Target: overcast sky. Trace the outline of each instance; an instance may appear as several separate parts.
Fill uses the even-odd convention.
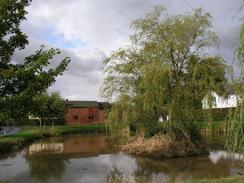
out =
[[[241,22],[240,23],[241,12],[238,12],[241,0],[68,0],[33,0],[31,5],[27,9],[28,13],[27,20],[22,23],[22,29],[29,37],[30,45],[24,50],[15,54],[14,59],[21,60],[24,56],[32,54],[36,50],[43,44],[49,47],[61,48],[62,54],[56,59],[57,61],[66,56],[71,57],[71,62],[67,70],[62,76],[58,77],[56,83],[49,89],[52,91],[59,91],[63,97],[72,100],[102,100],[99,96],[99,92],[102,82],[102,74],[99,72],[102,65],[102,60],[114,50],[130,44],[129,39],[132,31],[129,26],[133,20],[142,17],[148,12],[152,11],[153,7],[160,4],[167,8],[169,14],[180,14],[188,12],[193,9],[202,7],[213,16],[214,29],[217,33],[221,41],[219,50],[216,52],[231,64],[235,64],[234,51],[238,44],[238,33]]]

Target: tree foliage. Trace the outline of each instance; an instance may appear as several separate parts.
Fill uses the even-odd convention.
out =
[[[110,116],[111,125],[117,126],[121,124],[138,123],[151,135],[155,133],[151,131],[157,122],[158,116],[164,114],[169,115],[171,125],[175,126],[180,123],[187,126],[194,121],[195,110],[201,108],[201,100],[207,93],[213,90],[222,94],[226,84],[226,71],[227,67],[220,56],[212,57],[208,56],[205,52],[208,48],[214,47],[218,45],[218,38],[212,30],[211,18],[210,14],[206,13],[201,9],[196,10],[191,14],[171,16],[167,14],[166,10],[159,6],[143,18],[136,20],[131,24],[136,33],[131,36],[132,47],[126,48],[122,48],[114,52],[104,62],[104,70],[106,77],[101,90],[102,96],[111,100],[115,100]]]
[[[30,3],[30,0],[0,0],[0,120],[4,121],[8,118],[23,118],[28,115],[33,97],[45,91],[50,85],[54,83],[57,76],[63,73],[70,61],[70,58],[65,58],[55,67],[50,67],[50,62],[54,59],[55,55],[60,54],[60,50],[52,48],[48,50],[43,46],[32,55],[28,56],[23,60],[15,60],[13,63],[12,57],[15,51],[18,50],[24,49],[28,43],[27,36],[21,31],[20,26],[21,22],[24,20],[27,13],[26,8]]]
[[[60,93],[54,92],[49,95],[47,92],[45,92],[40,95],[34,97],[33,99],[31,113],[34,117],[38,117],[40,119],[40,123],[44,120],[48,120],[63,119],[64,115],[65,105],[64,106],[64,101],[59,94]]]
[[[0,0],[0,63],[1,68],[3,68],[7,67],[16,48],[17,49],[23,49],[28,42],[27,37],[24,33],[21,32],[20,27],[20,23],[24,20],[27,13],[25,9],[25,7],[29,5],[31,1],[29,0]]]
[[[242,24],[240,30],[240,43],[239,47],[237,51],[237,56],[241,64],[244,64],[244,24]]]
[[[240,39],[239,46],[237,50],[237,56],[241,70],[241,74],[240,77],[236,78],[233,82],[235,86],[235,92],[238,97],[237,105],[234,112],[230,117],[228,121],[227,131],[226,140],[226,146],[229,150],[236,151],[243,153],[244,152],[244,148],[243,144],[244,140],[243,136],[244,132],[244,83],[244,74],[243,70],[244,62],[244,24],[243,19],[244,17],[242,17],[242,22],[241,22],[239,38]],[[242,0],[242,5],[241,3],[240,11],[243,12],[244,5],[244,1]]]

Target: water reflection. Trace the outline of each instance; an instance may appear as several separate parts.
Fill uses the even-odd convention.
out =
[[[37,182],[54,183],[116,183],[165,183],[171,179],[172,182],[195,178],[196,179],[210,177],[216,178],[219,177],[225,177],[238,174],[244,172],[244,157],[238,154],[228,153],[224,151],[212,151],[209,156],[203,156],[187,158],[155,161],[131,157],[120,152],[116,152],[108,137],[104,136],[77,136],[73,137],[68,137],[60,139],[52,139],[48,141],[40,142],[33,144],[15,156],[0,161],[0,180],[7,180],[12,183],[22,182],[29,183]]]
[[[243,154],[233,153],[228,152],[224,151],[214,151],[210,152],[210,153],[209,157],[212,162],[216,164],[217,163],[222,160],[222,159],[227,160],[234,162],[239,162],[243,163],[244,158]]]
[[[75,157],[77,155],[89,155],[89,156],[100,153],[105,152],[108,147],[108,142],[107,137],[103,136],[104,137],[98,136],[82,136],[84,137],[77,136],[72,137],[68,137],[64,139],[55,139],[59,142],[43,142],[35,143],[29,146],[26,150],[26,156],[25,156],[30,172],[32,178],[39,182],[48,182],[51,178],[60,179],[66,168],[66,165],[71,157]],[[83,170],[87,170],[85,167]]]
[[[62,139],[56,139],[57,142],[41,142],[30,145],[27,149],[28,149],[28,155],[40,154],[44,155],[44,154],[48,155],[49,154],[60,154],[67,155],[84,154],[82,155],[88,154],[88,155],[104,153],[107,152],[112,149],[112,145],[110,148],[110,145],[108,137],[104,136],[72,136],[74,137],[69,137]]]
[[[50,154],[48,153],[55,154],[59,154],[63,153],[64,149],[64,147],[63,143],[36,143],[34,144],[29,146],[28,150],[28,154],[31,155],[40,153],[43,154],[45,153]]]
[[[196,157],[192,158],[176,159],[160,161],[139,160],[137,164],[140,164],[141,169],[139,170],[139,174],[146,174],[144,173],[151,175],[159,174],[159,176],[162,172],[167,175],[167,179],[171,180],[172,182],[175,181],[180,181],[190,179],[196,179],[210,177],[221,177],[230,176],[229,171],[230,167],[229,164],[224,161],[222,161],[217,164],[213,164],[209,158],[207,157]]]
[[[30,156],[26,156],[26,160],[29,167],[31,177],[37,181],[40,182],[47,182],[52,178],[60,179],[62,175],[65,171],[68,160],[67,160],[61,156],[53,156],[34,155]]]

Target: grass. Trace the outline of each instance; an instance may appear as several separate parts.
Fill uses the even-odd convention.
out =
[[[227,121],[225,120],[221,120],[223,121],[211,121],[213,122],[205,121],[196,121],[191,123],[191,126],[195,127],[197,129],[208,129],[210,126],[208,125],[211,125],[211,130],[212,129],[214,129],[225,128],[227,124]],[[184,125],[186,124],[181,123],[177,123],[175,127],[177,128],[184,129],[182,128],[187,128],[189,127]],[[168,122],[167,121],[162,123],[159,126],[159,128],[163,130],[164,129],[166,128],[167,130],[167,124]]]
[[[3,137],[2,139],[13,138],[25,138],[35,136],[56,136],[68,134],[91,133],[104,133],[106,130],[105,125],[81,125],[77,126],[58,126],[42,128],[38,127],[28,127],[24,128],[20,131],[14,134],[7,136]],[[0,140],[1,141],[1,137]]]
[[[31,143],[38,139],[49,137],[65,135],[72,134],[79,134],[100,133],[105,133],[106,129],[105,125],[82,125],[78,126],[59,126],[43,128],[37,127],[31,127],[25,128],[18,132],[14,134],[2,137],[0,137],[0,154],[7,153],[13,150],[22,148],[26,145]]]
[[[195,180],[192,180],[176,182],[177,183],[243,183],[244,181],[244,177],[238,176],[240,177],[230,177],[226,178],[212,179]],[[114,178],[114,179],[109,180],[109,183],[132,183],[129,181],[124,181],[118,178]],[[167,183],[176,183],[171,181],[170,181]],[[153,182],[147,182],[150,183],[155,183]]]
[[[184,182],[180,182],[183,183],[243,183],[244,181],[244,177],[230,177],[226,178],[212,179],[196,180],[191,180]]]

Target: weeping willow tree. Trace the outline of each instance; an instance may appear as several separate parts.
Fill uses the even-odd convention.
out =
[[[172,132],[176,134],[187,134],[191,136],[198,136],[197,128],[193,128],[193,123],[197,115],[196,111],[201,109],[201,101],[206,94],[213,90],[220,93],[223,92],[226,84],[226,65],[219,56],[213,57],[208,56],[205,51],[209,48],[218,46],[218,39],[215,33],[211,29],[212,27],[210,14],[206,13],[200,8],[191,14],[170,16],[164,8],[157,6],[151,13],[147,14],[144,18],[135,20],[131,25],[135,32],[131,37],[131,46],[125,48],[121,48],[111,54],[104,62],[104,66],[103,70],[106,75],[101,91],[103,97],[115,101],[109,116],[109,127],[112,132],[117,133],[123,128],[129,124],[134,126],[138,130],[144,130],[146,135],[151,136],[157,133],[158,116],[165,115],[169,116],[167,132]]]
[[[238,49],[237,50],[237,56],[241,70],[241,72],[240,77],[235,80],[234,82],[235,86],[235,90],[237,97],[237,106],[235,110],[233,115],[229,118],[228,122],[227,133],[226,141],[226,145],[229,150],[236,151],[244,153],[244,74],[243,70],[244,62],[244,23],[242,23],[240,30],[240,44]],[[242,9],[243,11],[243,7],[242,5]]]

